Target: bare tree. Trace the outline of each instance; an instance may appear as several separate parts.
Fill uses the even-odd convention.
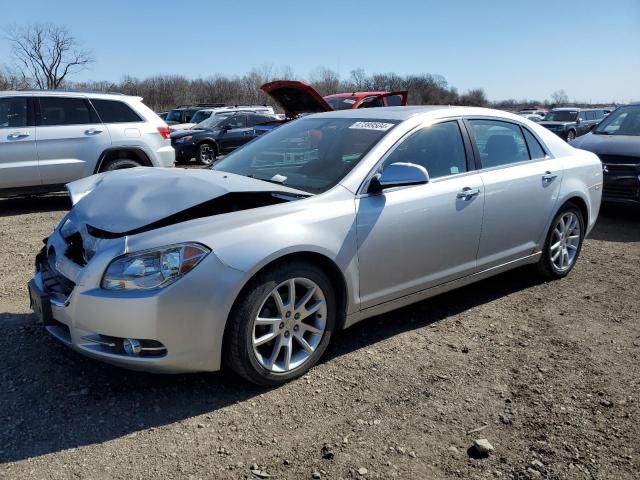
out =
[[[551,96],[552,103],[556,106],[560,106],[569,103],[569,99],[564,89],[561,89],[561,90],[553,92]]]
[[[86,69],[94,60],[89,51],[79,47],[76,38],[64,27],[48,24],[35,24],[24,27],[13,27],[6,36],[10,44],[13,57],[16,63],[16,68],[24,79],[31,79],[37,88],[58,89],[68,76]]]

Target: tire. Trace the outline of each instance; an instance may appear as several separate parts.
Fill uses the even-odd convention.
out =
[[[129,168],[133,168],[142,166],[142,164],[136,160],[131,159],[127,158],[117,158],[105,162],[100,170],[102,172],[111,171]]]
[[[573,130],[569,130],[569,131],[567,134],[567,142],[571,142],[572,141],[576,138],[576,132]]]
[[[310,263],[298,262],[279,266],[260,274],[252,280],[238,297],[228,320],[223,346],[223,365],[249,381],[260,386],[277,386],[303,375],[318,362],[328,346],[335,323],[337,306],[335,293],[330,281],[321,269]],[[294,308],[289,309],[289,292],[294,279]],[[280,297],[279,308],[274,291]],[[299,337],[305,341],[306,347],[300,342]],[[302,316],[309,311],[313,311],[307,316]]]
[[[557,279],[565,277],[572,270],[576,263],[582,247],[585,231],[583,214],[579,208],[572,203],[566,203],[559,211],[554,218],[548,231],[540,260],[536,266],[539,273],[550,279]],[[570,226],[567,219],[572,219]],[[561,219],[566,227],[561,226]]]
[[[196,160],[198,164],[207,166],[212,164],[216,159],[216,149],[214,145],[208,142],[204,142],[198,145],[198,150]]]

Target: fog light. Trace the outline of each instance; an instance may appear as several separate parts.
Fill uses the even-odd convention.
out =
[[[128,338],[123,340],[123,348],[125,352],[129,355],[138,355],[142,352],[142,347],[140,341],[133,339]]]

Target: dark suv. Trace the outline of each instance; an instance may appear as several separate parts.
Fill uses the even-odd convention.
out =
[[[177,131],[171,134],[171,142],[176,152],[176,163],[189,161],[193,158],[202,165],[209,165],[215,161],[217,157],[224,155],[249,142],[267,131],[254,128],[259,125],[278,121],[278,117],[272,115],[243,112],[235,114],[223,114],[213,115],[197,125],[194,129]]]
[[[603,202],[629,203],[640,204],[640,104],[633,104],[618,108],[588,134],[577,139],[571,144],[575,147],[590,151],[598,155],[602,162],[604,175]]]
[[[203,104],[181,105],[169,111],[164,119],[168,125],[180,124],[185,123],[189,123],[195,113],[205,108],[213,108],[225,106],[225,103],[201,103]]]
[[[587,133],[593,129],[605,116],[605,109],[584,109],[572,107],[555,108],[546,115],[543,121],[538,123],[545,127],[567,141],[571,141],[577,137]]]

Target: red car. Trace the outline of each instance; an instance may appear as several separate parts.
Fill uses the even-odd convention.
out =
[[[308,84],[298,81],[281,80],[267,83],[260,87],[263,91],[272,97],[284,110],[287,116],[292,118],[304,113],[315,113],[335,110],[395,106],[403,106],[407,104],[407,91],[385,92],[359,92],[334,94],[323,97]]]

